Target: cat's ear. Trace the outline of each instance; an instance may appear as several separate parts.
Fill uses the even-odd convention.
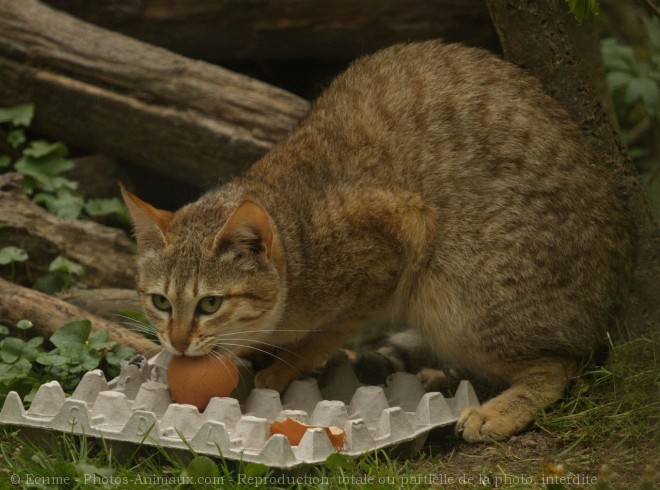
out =
[[[268,260],[271,256],[274,232],[270,218],[266,210],[254,201],[246,200],[236,209],[216,236],[213,245],[213,250],[218,250],[229,245],[238,247],[260,258]]]
[[[157,209],[143,201],[133,194],[129,192],[121,182],[119,184],[123,199],[127,207],[133,223],[135,231],[135,235],[139,248],[143,250],[161,248],[166,244],[165,232],[171,221],[173,216],[172,212]]]

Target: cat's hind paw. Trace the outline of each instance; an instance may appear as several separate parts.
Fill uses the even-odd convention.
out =
[[[455,430],[457,434],[462,436],[464,440],[472,443],[506,439],[520,430],[517,424],[512,419],[493,409],[486,406],[481,407],[469,407],[463,410],[457,422]]]

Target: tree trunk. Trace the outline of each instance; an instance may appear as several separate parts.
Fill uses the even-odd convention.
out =
[[[330,58],[350,59],[395,43],[440,37],[450,41],[458,41],[481,46],[496,43],[495,35],[482,0],[414,0],[391,2],[380,0],[335,0],[330,4],[322,0],[225,0],[221,2],[213,0],[148,0],[138,2],[134,0],[106,0],[102,2],[88,2],[77,0],[46,0],[52,5],[93,23],[194,58],[213,61]]]
[[[232,175],[257,159],[292,129],[309,108],[307,102],[285,91],[218,67],[183,57],[86,23],[52,9],[35,0],[0,0],[0,74],[0,99],[4,106],[29,101],[36,105],[35,130],[52,138],[63,140],[196,186],[206,186],[216,183],[219,177]]]
[[[546,89],[568,112],[580,126],[592,145],[602,164],[619,177],[622,198],[627,200],[634,214],[637,241],[637,258],[629,297],[622,315],[623,326],[633,332],[651,331],[657,329],[660,322],[660,237],[657,218],[645,197],[636,173],[616,128],[610,119],[608,112],[600,101],[582,64],[570,35],[570,23],[576,21],[566,13],[566,3],[562,0],[549,0],[533,2],[526,0],[488,0],[487,4],[505,54],[509,60],[523,67],[540,79]]]
[[[134,245],[121,230],[104,226],[90,221],[63,219],[52,214],[31,201],[24,193],[18,184],[18,174],[4,174],[0,180],[0,243],[2,247],[11,245],[24,249],[28,252],[31,272],[40,274],[47,273],[50,262],[60,254],[82,265],[85,270],[84,284],[90,286],[134,287],[135,257]]]
[[[13,327],[22,319],[29,319],[41,336],[48,337],[63,325],[76,320],[89,320],[92,324],[92,331],[102,330],[108,332],[109,339],[123,345],[127,345],[133,348],[139,353],[147,357],[154,355],[160,350],[160,346],[136,333],[97,316],[59,299],[19,285],[0,279],[0,323]]]

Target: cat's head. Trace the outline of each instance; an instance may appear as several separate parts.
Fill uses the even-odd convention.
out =
[[[223,204],[207,196],[174,212],[159,210],[136,197],[122,187],[122,193],[134,224],[139,253],[137,283],[145,313],[157,329],[162,346],[174,354],[196,356],[215,350],[221,353],[229,351],[242,357],[252,350],[262,351],[266,346],[274,344],[274,332],[281,316],[286,294],[283,251],[275,225],[265,209],[253,200],[239,200]]]

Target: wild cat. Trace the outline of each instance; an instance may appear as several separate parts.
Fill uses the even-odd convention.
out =
[[[329,85],[294,132],[242,175],[175,212],[158,210],[124,190],[124,198],[132,216],[139,250],[138,285],[146,313],[156,326],[163,346],[176,355],[200,356],[214,350],[248,357],[251,351],[275,350],[279,359],[256,375],[255,385],[282,391],[291,380],[323,364],[363,325],[377,318],[410,328],[439,360],[506,388],[496,397],[461,414],[456,428],[468,442],[505,438],[525,428],[539,410],[562,395],[579,359],[600,344],[625,292],[632,254],[629,211],[617,192],[614,178],[591,154],[579,128],[537,82],[520,69],[482,50],[433,41],[396,45],[355,62]]]

